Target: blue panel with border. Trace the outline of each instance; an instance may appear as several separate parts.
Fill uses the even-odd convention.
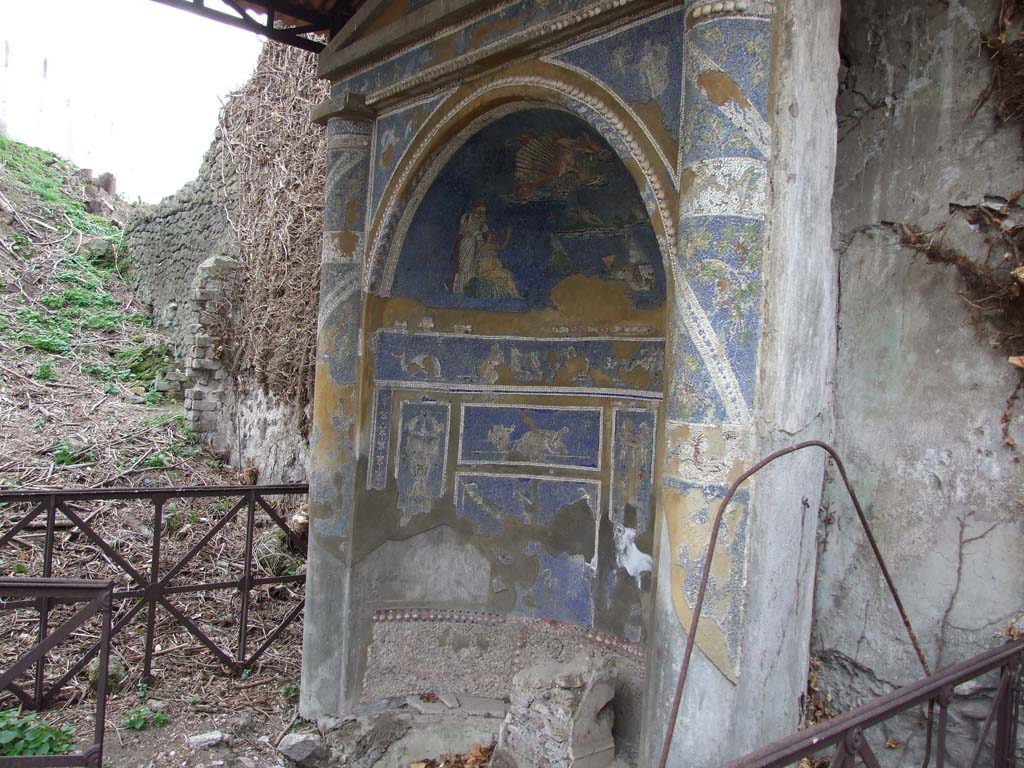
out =
[[[587,470],[600,470],[602,439],[602,410],[592,408],[549,408],[496,405],[464,405],[462,411],[462,427],[460,440],[459,461],[465,464],[494,464],[544,466],[550,465]]]
[[[430,513],[434,500],[443,496],[445,488],[447,453],[450,413],[450,404],[431,402],[403,402],[401,408],[401,423],[396,471],[398,490],[398,508],[401,514],[401,524],[404,525],[417,516]]]
[[[656,427],[656,413],[648,410],[614,409],[613,419],[611,498],[610,516],[614,523],[634,529],[637,533],[642,534],[647,531],[650,523]]]
[[[456,514],[474,522],[480,535],[493,536],[501,532],[506,521],[529,526],[547,526],[561,509],[584,501],[596,519],[600,511],[600,482],[596,480],[578,480],[561,478],[461,472],[456,475]]]

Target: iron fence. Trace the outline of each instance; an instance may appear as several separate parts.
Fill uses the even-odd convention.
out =
[[[0,492],[0,504],[27,505],[29,511],[17,518],[7,510],[0,521],[0,551],[28,529],[42,528],[45,534],[42,550],[42,578],[80,576],[82,574],[56,573],[55,554],[59,532],[83,536],[128,584],[115,587],[112,596],[118,618],[109,631],[113,639],[145,611],[143,680],[151,680],[156,641],[158,610],[162,609],[209,651],[219,662],[236,674],[252,666],[303,611],[305,599],[300,599],[254,649],[250,651],[249,620],[251,591],[269,585],[304,585],[305,573],[268,576],[254,574],[253,554],[257,515],[265,515],[295,549],[304,551],[305,539],[293,530],[267,497],[291,497],[308,494],[307,484],[283,484],[279,485],[16,491]],[[103,502],[115,500],[147,501],[151,508],[151,539],[146,566],[134,565],[98,532],[94,517],[83,513],[75,504]],[[234,499],[234,503],[215,519],[207,532],[181,556],[169,563],[162,553],[166,505],[173,499]],[[236,589],[239,599],[237,640],[231,650],[223,647],[170,600],[171,596]],[[189,582],[182,572],[233,519],[244,515],[245,523],[243,565],[237,578],[219,581]],[[62,687],[81,672],[100,651],[102,642],[95,643],[50,685],[45,682],[46,653],[35,658],[34,687],[31,697],[19,699],[29,708],[40,709],[52,703]],[[48,634],[51,597],[38,598],[39,617],[38,636],[40,643]],[[12,524],[3,532],[4,522]]]
[[[102,762],[113,589],[113,582],[64,579],[16,577],[0,579],[0,610],[35,609],[39,611],[41,628],[47,626],[42,617],[54,606],[81,603],[85,605],[57,626],[52,633],[42,629],[33,646],[0,675],[0,689],[10,692],[25,706],[30,708],[38,701],[55,694],[59,687],[44,690],[41,676],[35,676],[35,690],[31,695],[17,683],[18,678],[33,668],[40,669],[46,655],[96,616],[100,616],[99,660],[96,687],[96,704],[92,744],[85,749],[68,755],[22,756],[0,756],[0,768],[40,768],[52,766],[85,766],[99,768]]]
[[[935,768],[944,768],[946,761],[946,744],[948,717],[956,686],[978,678],[995,669],[1000,669],[1000,680],[992,704],[984,721],[968,768],[977,768],[993,725],[995,732],[989,765],[995,768],[1009,768],[1015,764],[1015,748],[1022,695],[1021,672],[1024,661],[1024,640],[1017,640],[941,670],[912,684],[896,689],[836,718],[779,740],[728,764],[722,768],[778,768],[788,766],[832,748],[829,766],[833,768],[852,768],[859,760],[871,768],[878,768],[880,762],[865,737],[866,730],[918,705],[933,702],[938,706],[937,740],[935,752]]]

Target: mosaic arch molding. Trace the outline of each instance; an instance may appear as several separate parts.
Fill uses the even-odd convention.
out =
[[[674,183],[675,168],[667,164],[637,116],[601,84],[573,70],[543,60],[508,66],[501,74],[467,84],[451,95],[433,111],[401,158],[385,188],[367,237],[368,257],[364,289],[369,293],[384,297],[390,296],[403,242],[417,208],[446,162],[470,137],[490,123],[517,110],[540,107],[558,109],[579,117],[607,140],[636,182],[659,244],[670,295],[720,397],[729,423],[748,423],[752,415],[736,375],[693,288],[685,278],[676,252],[678,192]]]
[[[531,108],[554,109],[574,115],[595,129],[612,147],[637,184],[656,235],[670,285],[675,282],[674,267],[677,195],[673,169],[664,164],[637,118],[618,104],[618,99],[595,82],[559,66],[541,62],[530,62],[503,69],[501,76],[488,78],[460,88],[435,109],[406,149],[384,191],[370,228],[366,290],[376,295],[389,296],[404,239],[419,204],[449,159],[474,135],[493,122],[512,113]]]

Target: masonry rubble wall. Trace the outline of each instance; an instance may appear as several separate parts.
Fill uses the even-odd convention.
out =
[[[195,273],[199,265],[211,256],[237,257],[237,249],[225,210],[225,204],[235,192],[234,179],[222,177],[220,154],[224,149],[220,140],[214,140],[205,156],[196,179],[185,185],[180,191],[157,204],[135,208],[124,230],[130,258],[132,283],[139,299],[152,310],[155,327],[168,334],[178,358],[183,358],[192,342],[192,326],[197,322],[189,298]]]
[[[839,344],[835,378],[835,438],[932,668],[947,666],[1001,642],[996,633],[1024,611],[1020,454],[1005,445],[1000,420],[1019,377],[1000,350],[991,347],[971,308],[957,295],[964,285],[952,268],[937,266],[901,247],[888,222],[907,222],[928,232],[950,219],[950,204],[977,205],[986,193],[1008,197],[1020,188],[1023,155],[1019,127],[995,125],[990,105],[971,115],[989,79],[989,63],[979,51],[979,35],[992,30],[998,2],[923,0],[898,4],[876,1],[844,4],[842,17],[838,163],[834,201],[835,246],[840,268]],[[923,674],[836,476],[828,478],[821,520],[813,650],[821,696],[832,695],[832,707],[840,712]],[[948,763],[964,765],[992,694],[989,680],[954,702]],[[875,748],[885,764],[917,765],[923,745],[923,718],[917,715],[871,732],[876,742],[891,737],[890,749]],[[976,233],[959,225],[946,230],[947,244],[977,252]],[[1008,423],[1009,437],[1024,445],[1024,422],[1018,405]]]
[[[245,368],[232,364],[233,334],[243,289],[244,271],[238,259],[238,248],[226,211],[237,188],[228,163],[221,163],[222,142],[215,138],[195,180],[157,205],[135,209],[125,229],[136,296],[152,310],[155,325],[167,334],[185,375],[170,382],[175,390],[184,389],[184,404],[189,426],[233,467],[255,467],[260,482],[304,482],[308,468],[308,440],[302,430],[306,420],[300,408],[269,393]]]

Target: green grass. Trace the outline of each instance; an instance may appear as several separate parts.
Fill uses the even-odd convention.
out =
[[[55,381],[58,379],[58,375],[49,361],[44,361],[38,365],[32,376],[35,379],[41,381]]]
[[[104,218],[87,212],[82,201],[69,194],[69,186],[81,184],[72,178],[74,171],[72,166],[52,153],[0,136],[0,161],[8,178],[25,190],[37,196],[56,224],[66,232],[73,227],[84,234],[107,237],[120,246],[120,234],[116,227]],[[68,217],[65,222],[60,214]]]
[[[52,458],[54,463],[61,466],[68,466],[92,462],[95,461],[95,454],[88,445],[76,445],[63,440],[55,446],[52,454]]]

